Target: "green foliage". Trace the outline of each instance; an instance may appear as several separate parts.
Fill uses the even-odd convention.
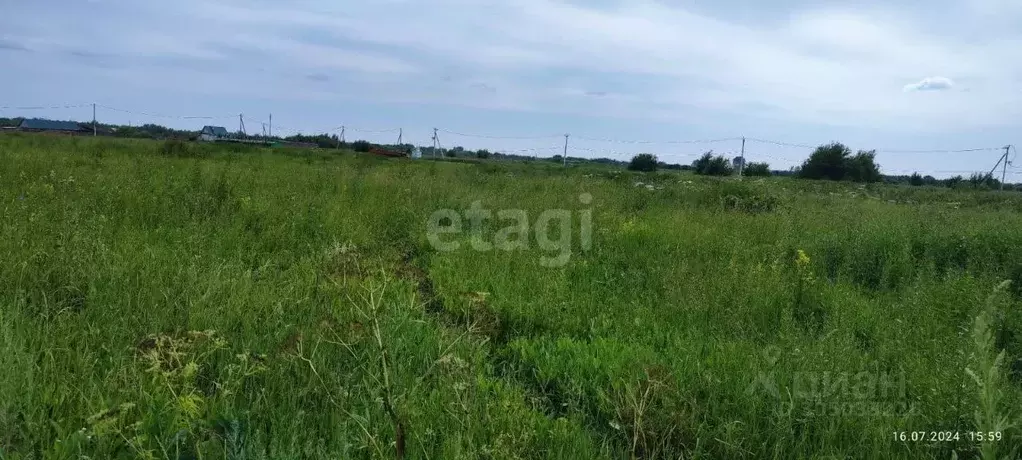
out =
[[[283,138],[285,140],[291,142],[313,144],[319,148],[336,148],[340,141],[336,134],[332,135],[322,134],[316,135],[294,135]]]
[[[986,190],[1000,188],[1000,181],[994,178],[991,173],[973,173],[969,179],[970,186],[975,189],[982,189]]]
[[[208,151],[204,150],[203,146],[196,145],[190,142],[176,139],[171,139],[163,141],[160,148],[160,152],[164,155],[173,157],[192,158],[207,156]]]
[[[351,143],[352,150],[359,153],[368,153],[373,145],[368,142],[363,140],[359,140]]]
[[[481,149],[476,152],[476,157],[480,159],[487,159],[489,158],[491,154],[488,150],[484,149]]]
[[[847,172],[846,177],[855,182],[875,183],[882,181],[882,176],[879,169],[879,165],[875,161],[876,151],[860,151],[846,160],[846,166]]]
[[[1022,195],[994,191],[808,181],[777,177],[733,182],[672,171],[645,175],[602,166],[567,170],[549,162],[394,161],[374,156],[240,146],[17,134],[0,136],[0,196],[4,197],[0,254],[0,455],[4,458],[737,458],[1017,458],[1022,400],[1022,288],[1008,289],[981,303],[1003,279],[1022,279],[1022,235],[1004,229],[1022,225]],[[462,244],[449,252],[431,246],[424,224],[437,209],[467,210],[478,199],[487,210],[523,210],[528,217],[528,248],[475,250],[472,243],[491,241],[509,222],[495,217],[443,239]],[[568,210],[572,241],[569,262],[555,269],[538,264],[553,252],[536,244],[535,223],[548,210]],[[1001,430],[1001,441],[900,442],[892,432]],[[592,217],[591,246],[580,245],[585,216]]]
[[[798,176],[802,178],[815,179],[824,179],[837,181],[844,180],[851,180],[857,182],[879,182],[882,178],[878,166],[875,162],[875,151],[859,151],[853,156],[849,148],[842,144],[836,143],[819,146],[801,166],[798,171]]]
[[[726,210],[739,211],[754,214],[774,211],[780,204],[780,198],[766,189],[738,184],[725,183],[721,186],[720,193],[721,206]]]
[[[652,154],[646,153],[643,153],[633,156],[628,166],[628,170],[633,171],[648,172],[652,172],[656,171],[657,165],[657,158]]]
[[[924,180],[922,176],[917,173],[914,173],[910,176],[909,181],[910,185],[915,186],[920,186],[924,185]]]
[[[844,179],[848,172],[847,163],[851,153],[847,147],[839,143],[834,143],[818,147],[802,165],[799,170],[799,177],[811,179],[826,179],[838,181]]]
[[[751,162],[746,165],[742,171],[743,175],[756,177],[754,176],[766,177],[772,175],[768,163],[763,163]]]
[[[20,117],[10,118],[0,117],[0,127],[15,127],[20,126],[24,118]]]
[[[731,162],[726,158],[722,156],[713,156],[712,151],[706,153],[701,157],[693,162],[693,168],[695,173],[699,175],[720,176],[727,176],[733,173]]]

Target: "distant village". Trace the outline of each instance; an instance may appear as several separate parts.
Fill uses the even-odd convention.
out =
[[[510,154],[486,149],[472,150],[459,146],[443,149],[435,149],[431,146],[416,146],[412,144],[376,144],[361,140],[345,142],[336,135],[321,134],[315,135],[296,135],[283,137],[256,135],[230,131],[224,127],[207,125],[195,131],[178,130],[154,124],[135,126],[114,125],[88,122],[62,121],[33,118],[0,118],[0,130],[11,131],[45,133],[56,135],[101,136],[165,140],[172,139],[199,142],[252,144],[258,145],[309,148],[348,148],[357,152],[373,153],[385,156],[467,158],[562,162],[561,155],[541,159],[531,156]],[[568,157],[569,161],[574,164],[584,163],[603,164],[625,168],[629,162],[603,158],[588,158]],[[690,169],[687,165],[666,164],[661,162],[659,166],[664,169]]]

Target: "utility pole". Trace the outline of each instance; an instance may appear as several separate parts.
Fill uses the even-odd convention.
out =
[[[743,171],[745,164],[746,160],[744,156],[746,140],[744,136],[742,139],[742,144],[740,158],[739,168],[738,172],[739,180],[741,180],[743,176]]]
[[[566,133],[564,136],[565,136],[565,141],[563,154],[562,159],[563,163],[563,167],[567,168],[566,167],[567,165],[566,161],[567,157],[567,153],[569,134]]]
[[[272,137],[272,114],[273,113],[269,114],[269,120],[268,133],[269,137]]]
[[[437,148],[440,152],[440,157],[443,158],[443,150],[439,138],[437,134],[437,130],[438,129],[434,128],[434,136],[436,140],[436,144]]]
[[[399,135],[397,145],[402,145],[403,128],[399,128]]]
[[[244,122],[243,119],[243,114],[239,114],[239,124],[240,124],[239,128],[239,132],[246,135]]]
[[[96,110],[96,104],[94,103],[92,104],[93,112],[93,132],[95,138],[97,135],[97,131]]]
[[[437,151],[439,142],[438,139],[437,133],[438,129],[434,127],[433,139],[432,137],[433,143],[433,147],[432,149],[433,157],[436,158]]]
[[[1002,167],[1002,177],[1000,186],[1000,190],[1004,190],[1004,184],[1006,173],[1006,169],[1008,165],[1008,161],[1009,153],[1011,146],[1012,145],[1008,145],[1003,148],[1005,148],[1004,159],[1004,163]]]

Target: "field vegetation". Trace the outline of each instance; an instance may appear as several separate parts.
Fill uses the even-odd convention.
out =
[[[187,142],[46,137],[13,133],[0,138],[0,459],[567,458],[806,458],[1018,458],[1022,444],[1022,232],[1022,195],[1010,192],[771,178],[722,178],[671,171],[641,173],[601,167],[563,168],[557,163],[388,159],[341,149],[308,150],[202,145]],[[571,254],[564,266],[543,267],[539,260],[555,251],[537,242],[537,229],[518,250],[475,250],[470,240],[492,239],[504,225],[498,218],[445,239],[463,242],[457,250],[439,251],[429,241],[426,222],[437,209],[465,210],[478,201],[491,210],[524,210],[530,222],[547,209],[570,211]],[[583,214],[593,222],[590,245],[580,244]],[[832,155],[835,162],[871,159],[842,152]]]

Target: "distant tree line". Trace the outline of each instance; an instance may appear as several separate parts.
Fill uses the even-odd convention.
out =
[[[874,150],[855,152],[843,144],[835,142],[817,147],[800,166],[786,171],[772,171],[767,163],[746,163],[740,173],[746,176],[793,176],[807,179],[862,182],[867,183],[883,182],[916,186],[938,186],[954,188],[992,189],[1002,187],[1001,181],[989,174],[973,174],[967,178],[960,175],[945,180],[919,174],[892,176],[881,174]],[[634,171],[652,172],[658,169],[693,171],[696,175],[727,176],[738,172],[730,159],[709,151],[689,165],[671,164],[660,161],[653,153],[640,153],[627,162],[605,158],[594,159],[569,157],[568,161],[574,164],[585,163],[627,168]],[[412,144],[390,145],[375,144],[364,140],[343,143],[336,134],[295,135],[283,137],[271,137],[237,132],[230,136],[237,139],[265,140],[269,142],[282,141],[314,145],[320,148],[348,149],[362,153],[378,148],[410,154],[416,146]],[[97,123],[96,128],[100,135],[127,138],[197,140],[200,130],[179,130],[155,124],[131,126]],[[535,161],[537,157],[496,152],[485,149],[472,150],[459,146],[436,150],[431,146],[418,147],[423,157],[469,158],[520,161]],[[25,117],[0,117],[0,127],[18,127]],[[545,160],[558,163],[564,162],[561,155],[556,155]],[[92,122],[74,122],[84,126],[92,127]],[[1014,189],[1013,184],[1004,184],[1005,189]]]
[[[973,173],[968,178],[958,175],[944,179],[937,179],[929,175],[924,176],[916,172],[910,175],[885,176],[885,182],[892,184],[906,184],[912,186],[925,186],[942,187],[960,189],[998,189],[1002,188],[1002,182],[990,173]],[[1017,189],[1016,184],[1004,183],[1003,188],[1007,190],[1013,190]]]

